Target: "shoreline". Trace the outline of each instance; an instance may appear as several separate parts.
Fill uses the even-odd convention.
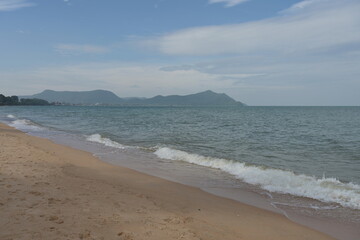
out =
[[[1,239],[108,239],[279,239],[334,239],[325,234],[293,222],[282,215],[211,194],[196,188],[169,181],[101,161],[90,153],[56,144],[47,139],[31,136],[0,123],[0,173],[1,194],[0,204],[1,214],[0,235]]]

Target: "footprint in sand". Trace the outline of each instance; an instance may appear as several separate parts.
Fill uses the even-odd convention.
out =
[[[54,222],[58,224],[61,224],[65,222],[57,216],[50,216],[48,219],[49,221]]]
[[[79,234],[79,238],[82,239],[90,239],[91,235],[91,231],[87,230],[83,231],[85,232]]]
[[[59,203],[63,202],[59,199],[51,198],[48,198],[48,204],[50,205]]]
[[[36,196],[40,196],[44,194],[43,193],[35,191],[30,191],[29,193]]]
[[[178,224],[185,223],[185,222],[182,218],[178,217],[170,217],[162,220],[166,221],[165,222],[173,224]]]
[[[119,232],[117,235],[119,236],[121,240],[133,240],[134,239],[132,235],[132,234],[125,233],[123,232]]]

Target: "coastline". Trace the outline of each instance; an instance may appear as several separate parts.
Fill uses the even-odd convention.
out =
[[[0,203],[0,239],[13,239],[279,239],[334,239],[324,234],[290,221],[284,216],[235,201],[210,194],[199,189],[151,176],[123,167],[111,165],[97,159],[90,153],[53,143],[49,140],[29,135],[0,123],[0,182],[1,186]]]

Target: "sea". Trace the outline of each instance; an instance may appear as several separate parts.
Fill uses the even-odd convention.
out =
[[[360,240],[360,107],[203,107],[138,107],[106,106],[5,106],[0,108],[0,121],[32,135],[47,138],[55,142],[90,152],[102,160],[115,165],[120,165],[169,180],[196,187],[208,192],[279,213],[296,222],[319,230],[342,240]]]

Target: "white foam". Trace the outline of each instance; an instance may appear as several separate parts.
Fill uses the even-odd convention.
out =
[[[291,207],[302,208],[309,208],[317,210],[331,210],[339,208],[339,206],[332,206],[334,205],[328,206],[323,206],[311,204],[307,205],[295,204],[284,203],[278,202],[272,202],[271,204],[275,207],[277,208],[278,205]]]
[[[106,146],[112,147],[120,149],[124,149],[127,148],[127,147],[117,142],[110,140],[112,139],[102,137],[100,134],[95,134],[88,136],[86,139],[91,142],[95,142],[100,143]]]
[[[13,116],[15,115],[9,114],[8,113],[7,118],[14,119],[17,117]]]
[[[325,202],[330,202],[337,203],[345,207],[349,207],[355,209],[360,209],[360,186],[352,183],[343,183],[334,178],[326,178],[324,177],[320,179],[310,176],[296,174],[290,171],[254,166],[248,166],[243,163],[235,161],[223,159],[207,157],[195,154],[191,154],[186,152],[164,147],[165,148],[160,148],[154,153],[159,157],[165,159],[183,161],[203,166],[219,169],[232,175],[248,183],[256,185],[271,192],[291,194],[297,196],[307,197],[319,200]]]
[[[9,124],[9,125],[16,128],[17,129],[24,131],[42,131],[46,129],[36,124],[29,120],[25,119],[18,119],[13,121]]]

